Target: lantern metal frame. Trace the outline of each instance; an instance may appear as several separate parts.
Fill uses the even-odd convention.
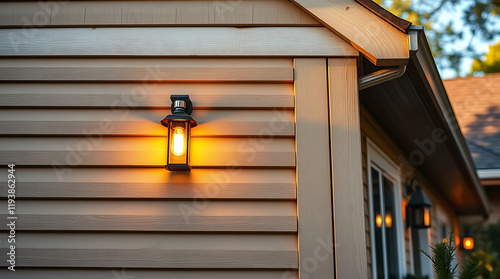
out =
[[[188,95],[171,95],[170,98],[172,102],[171,107],[171,114],[166,116],[160,123],[168,129],[167,159],[166,169],[172,171],[191,171],[190,160],[190,154],[191,128],[197,127],[197,122],[190,115],[193,110],[193,105]],[[171,163],[172,156],[171,147],[173,139],[172,131],[174,123],[181,123],[185,124],[186,149],[184,158],[182,163]]]
[[[426,229],[430,228],[432,223],[431,212],[430,210],[432,205],[430,201],[426,195],[422,191],[422,187],[420,179],[418,177],[414,177],[410,180],[409,178],[406,182],[406,193],[411,196],[406,208],[406,228],[410,227],[416,229]],[[428,210],[429,218],[427,226],[425,223],[425,212],[426,208]],[[417,217],[417,213],[421,213],[418,217],[422,217],[422,222],[416,222]]]

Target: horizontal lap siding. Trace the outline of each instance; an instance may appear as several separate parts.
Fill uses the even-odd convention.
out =
[[[266,55],[279,57],[302,56],[357,56],[357,51],[327,29],[323,27],[257,27],[251,28],[221,27],[156,27],[132,28],[128,27],[120,28],[120,32],[116,32],[116,28],[104,27],[100,28],[57,28],[37,29],[37,33],[28,40],[21,39],[17,40],[12,38],[22,38],[26,36],[26,29],[0,29],[0,56],[52,56],[56,57],[89,56],[135,57],[140,56],[182,56],[186,57],[213,56],[219,57],[236,56],[249,57]]]
[[[23,268],[22,272],[26,278],[48,279],[61,278],[84,279],[119,279],[123,278],[158,279],[159,274],[165,278],[199,279],[199,278],[210,279],[232,279],[236,278],[245,279],[252,279],[256,278],[263,279],[282,279],[283,271],[269,271],[247,270],[243,272],[239,271],[204,270],[162,270],[160,274],[158,270],[122,268],[110,269],[92,269],[88,268],[82,269],[73,269],[69,270],[63,269],[45,269]],[[7,275],[12,276],[13,272],[1,269],[0,275]],[[21,272],[17,271],[14,276]],[[18,279],[23,277],[14,277]]]
[[[325,31],[319,23],[287,0],[246,0],[242,1],[76,1],[41,3],[33,1],[0,3],[0,24],[5,34],[16,40],[13,45],[7,42],[0,51],[0,164],[16,162],[18,212],[17,271],[8,273],[6,268],[0,269],[0,277],[19,278],[143,278],[272,279],[291,278],[297,274],[298,263],[293,66],[291,56],[300,55],[310,56],[317,52],[357,56],[344,43]],[[148,46],[144,40],[112,42],[113,32],[155,37],[156,32],[176,33],[175,26],[192,33],[207,27],[233,43],[238,36],[249,39],[278,31],[279,35],[266,40],[267,58],[242,58],[258,51],[254,48],[238,48],[235,43],[230,54],[240,58],[217,58],[209,55],[222,55],[216,45],[203,48],[204,53],[188,53],[178,48],[170,53],[165,37]],[[164,171],[167,130],[158,123],[169,112],[171,94],[189,94],[194,104],[193,117],[200,123],[192,132],[192,172],[186,173]],[[311,39],[279,53],[276,41],[285,35],[307,34]],[[111,45],[100,39],[86,49],[74,39],[98,33],[89,31],[94,27],[106,36]],[[0,173],[0,199],[6,200],[6,175]],[[59,31],[77,35],[59,36],[47,44],[38,41]],[[52,44],[65,37],[69,40],[67,49]],[[32,40],[26,40],[24,31],[31,31]],[[323,36],[327,36],[325,44],[315,44]],[[5,238],[8,231],[2,228],[0,237]],[[2,241],[0,247],[4,251],[8,242]],[[0,219],[8,212],[0,208]],[[12,53],[12,46],[19,48],[17,53]],[[230,27],[256,27],[243,29]]]
[[[138,59],[128,58],[75,58],[53,59],[42,58],[36,59],[11,59],[2,59],[2,64],[0,68],[0,81],[7,82],[23,81],[28,82],[140,82],[139,87],[133,88],[131,93],[138,99],[143,99],[144,89],[154,88],[156,84],[144,84],[148,83],[181,82],[256,82],[289,83],[293,82],[293,73],[291,59],[232,59],[226,58],[212,59],[208,58],[192,59],[142,58]]]
[[[166,234],[129,233],[114,234],[98,232],[84,233],[78,232],[74,233],[62,232],[32,233],[24,232],[17,237],[18,260],[18,266],[39,267],[81,267],[118,268],[184,268],[188,269],[241,268],[275,268],[292,269],[297,267],[295,262],[296,254],[296,239],[293,235],[237,234],[182,234],[176,233]],[[22,269],[15,273],[22,274]],[[6,237],[6,233],[1,236]]]
[[[64,109],[58,110],[56,115],[52,110],[42,109],[25,110],[13,109],[5,109],[0,112],[0,135],[62,135],[81,136],[91,134],[98,134],[103,124],[109,122],[112,126],[106,134],[120,136],[165,136],[165,129],[157,120],[165,116],[165,109],[138,109],[130,110],[125,109],[84,109],[78,110]],[[267,135],[278,136],[294,136],[294,115],[292,110],[286,111],[260,110],[226,110],[196,109],[191,116],[198,121],[198,126],[192,130],[193,137],[214,136],[246,136],[257,135],[266,128]],[[270,120],[273,120],[272,125],[280,128],[271,130]]]
[[[181,199],[200,199],[209,198],[213,200],[234,200],[238,199],[249,200],[294,200],[296,196],[295,185],[295,171],[291,169],[242,169],[237,171],[239,175],[232,175],[231,170],[194,169],[189,173],[183,174],[168,172],[161,168],[71,168],[64,166],[56,166],[56,168],[28,168],[17,165],[16,170],[18,176],[17,181],[23,186],[15,190],[18,198],[29,199],[39,198],[46,199],[152,199],[158,200]],[[1,197],[5,198],[7,194],[7,184],[3,182],[0,186]]]
[[[0,106],[7,108],[11,107],[24,108],[45,108],[49,107],[56,108],[130,108],[148,108],[165,109],[170,108],[170,93],[189,91],[195,109],[239,108],[256,109],[270,109],[274,108],[293,109],[294,105],[293,96],[293,84],[238,83],[234,84],[222,83],[170,83],[166,84],[158,83],[147,88],[147,94],[147,98],[141,98],[141,94],[146,88],[143,84],[131,83],[49,83],[0,83]]]
[[[30,268],[15,274],[19,278],[29,278],[33,272],[40,272],[40,278],[62,278],[74,272],[102,278],[120,271],[147,278],[154,274],[186,278],[282,278],[283,274],[295,274],[298,267],[297,252],[297,217],[295,167],[295,135],[293,89],[293,68],[291,59],[196,59],[94,58],[90,59],[56,58],[22,59],[4,59],[0,71],[8,72],[0,86],[0,164],[16,163],[18,206],[18,266]],[[195,105],[194,116],[201,124],[193,130],[192,147],[192,173],[176,173],[165,171],[166,130],[158,123],[168,112],[170,94],[190,94]],[[149,68],[157,67],[170,73],[145,84],[141,81]],[[7,177],[1,175],[1,196],[5,199]],[[21,83],[15,73],[22,73],[24,80],[43,83]],[[8,213],[2,208],[0,219]],[[1,242],[0,246],[5,249],[8,242]],[[178,72],[181,67],[190,71]]]
[[[252,25],[289,26],[321,26],[321,24],[297,7],[286,0],[247,0],[243,1],[225,0],[215,0],[211,1],[66,1],[43,4],[36,1],[20,3],[0,3],[0,25],[7,27],[18,27],[25,26],[48,27],[59,26],[63,27],[86,26],[162,26],[217,25],[240,26]]]

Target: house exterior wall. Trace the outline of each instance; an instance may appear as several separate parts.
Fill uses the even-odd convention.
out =
[[[154,69],[159,65],[174,69],[180,64],[191,67],[191,72],[185,74],[186,80],[180,83],[132,83],[135,78],[117,83],[94,83],[90,79],[69,84],[51,80],[56,73],[49,74],[43,84],[10,83],[1,85],[3,91],[21,98],[23,94],[31,94],[48,102],[66,102],[46,109],[42,103],[33,103],[27,108],[21,101],[18,106],[2,110],[1,164],[15,163],[18,188],[18,266],[26,267],[43,278],[56,278],[63,268],[74,268],[74,273],[93,278],[110,278],[124,267],[128,276],[147,277],[151,272],[147,269],[165,269],[157,272],[167,277],[187,277],[199,275],[198,270],[205,270],[203,277],[223,278],[246,277],[281,278],[283,270],[297,271],[297,226],[292,59],[176,59],[104,59],[107,65],[121,63]],[[199,121],[199,126],[193,130],[191,163],[195,168],[189,174],[165,171],[166,130],[158,123],[169,111],[169,94],[190,94],[196,107],[193,117]],[[231,78],[231,66],[259,73],[252,84],[237,80],[229,84],[222,78],[211,84],[199,84],[199,68],[204,66]],[[268,84],[269,76],[261,66],[285,73]],[[83,67],[76,59],[65,59],[75,70]],[[59,59],[44,59],[25,63],[60,63]],[[29,274],[19,270],[15,278],[30,278]],[[95,65],[102,61],[96,58],[84,62]],[[212,269],[234,269],[226,273]],[[109,77],[117,76],[113,70],[108,70]],[[97,108],[80,99],[99,104]],[[171,271],[187,267],[190,271]],[[144,73],[137,73],[138,81]],[[6,206],[1,213],[6,217]],[[4,240],[2,250],[8,246]]]
[[[0,49],[4,56],[0,70],[0,164],[16,163],[18,219],[17,273],[11,273],[4,267],[0,272],[14,278],[111,278],[131,277],[144,278],[298,278],[332,278],[337,271],[340,277],[364,277],[365,261],[356,261],[356,249],[364,248],[364,242],[357,241],[357,248],[345,244],[336,263],[349,262],[339,267],[334,266],[332,206],[332,182],[337,183],[338,199],[347,193],[358,174],[340,171],[331,182],[332,172],[329,136],[331,112],[326,102],[333,97],[349,109],[336,111],[338,127],[360,126],[346,114],[357,113],[356,51],[290,2],[276,1],[89,1],[41,4],[37,2],[0,3],[0,26],[11,28],[0,31],[20,41],[0,41]],[[161,39],[135,43],[129,37],[127,43],[106,41],[106,34],[113,36],[114,27],[124,27],[124,34],[172,34],[185,27],[210,27],[211,34],[222,34],[231,27],[289,27],[295,35],[316,33],[326,44],[312,43],[329,50],[315,55],[306,44],[291,48],[284,42],[282,53],[268,37],[257,38],[270,47],[243,50],[230,44],[243,42],[230,38],[225,42],[235,52],[210,55],[219,45],[207,46],[208,52],[187,54],[181,47],[170,53]],[[189,94],[195,106],[193,116],[200,125],[193,130],[191,163],[194,168],[189,174],[165,171],[166,129],[158,123],[170,111],[170,94]],[[359,156],[352,159],[347,155],[358,153],[359,132],[334,135],[336,148],[347,151],[337,157],[350,166],[358,166]],[[105,28],[103,38],[86,46],[70,41],[88,35],[90,28]],[[323,142],[312,146],[306,139],[315,131],[308,128],[310,119],[319,121]],[[317,100],[307,97],[314,91],[325,100],[323,110],[308,111]],[[336,239],[348,243],[355,237],[340,224]],[[6,198],[8,177],[2,174],[1,197]],[[325,170],[311,167],[322,152]],[[336,222],[349,222],[359,227],[362,223],[339,217]],[[338,203],[352,207],[352,197]],[[186,37],[195,36],[200,29],[190,29]],[[246,28],[230,28],[244,34]],[[7,242],[0,242],[0,247],[7,250]],[[8,231],[2,230],[1,237],[6,239]],[[302,110],[295,100],[302,100]],[[0,213],[6,218],[6,207]],[[310,59],[293,57],[315,56]]]
[[[18,81],[5,75],[0,89],[2,101],[1,122],[0,155],[2,163],[16,163],[18,210],[18,272],[11,273],[4,267],[0,272],[10,278],[85,278],[119,278],[124,275],[145,278],[281,278],[286,271],[289,276],[296,276],[298,268],[298,251],[295,152],[293,62],[291,58],[158,58],[140,57],[128,58],[102,56],[91,58],[65,57],[54,58],[43,57],[3,59],[3,70],[12,73],[16,70],[8,67],[23,67],[24,81]],[[22,31],[24,27],[92,27],[109,26],[126,27],[223,25],[228,26],[318,26],[317,22],[288,1],[126,1],[82,2],[43,4],[37,2],[1,3],[1,27],[15,27],[12,32]],[[170,94],[189,94],[195,105],[194,117],[200,125],[193,130],[191,164],[195,167],[189,174],[164,171],[167,130],[158,123],[169,112]],[[2,175],[2,197],[6,197],[6,175]],[[7,242],[1,241],[2,250],[6,250]],[[31,29],[35,32],[51,31],[44,29]],[[3,230],[1,239],[6,239],[7,232]],[[6,216],[6,207],[2,207],[2,216]],[[2,266],[7,265],[4,252]],[[40,22],[42,16],[50,20]]]
[[[450,206],[426,179],[424,175],[417,169],[412,168],[409,161],[397,145],[383,130],[374,118],[363,108],[361,114],[362,151],[363,159],[363,179],[365,214],[365,223],[366,233],[368,272],[369,278],[373,277],[372,243],[371,239],[370,212],[368,169],[369,164],[368,160],[367,151],[368,141],[372,142],[396,165],[400,167],[400,176],[398,177],[401,182],[401,193],[403,193],[402,200],[408,202],[409,198],[405,193],[405,189],[404,184],[407,178],[416,176],[420,178],[422,182],[423,190],[432,203],[431,214],[431,228],[429,232],[430,236],[430,245],[443,240],[440,238],[438,224],[438,214],[448,221],[455,231],[455,237],[454,241],[459,241],[458,218],[454,211]],[[405,229],[404,234],[404,254],[407,273],[412,273],[413,268],[411,244],[411,236],[410,229]],[[458,249],[457,252],[460,258],[460,252]]]

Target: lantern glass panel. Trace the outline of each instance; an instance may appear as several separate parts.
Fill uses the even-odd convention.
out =
[[[411,226],[414,228],[428,228],[431,226],[430,209],[429,207],[421,206],[414,206],[414,207],[410,209],[412,218],[411,219]]]
[[[413,214],[412,223],[413,227],[422,227],[423,225],[423,215],[424,215],[422,207],[414,207],[412,210]]]
[[[189,122],[179,121],[170,122],[168,142],[168,166],[173,165],[189,165],[189,151],[190,131],[190,127]]]
[[[425,207],[423,209],[423,225],[426,227],[430,227],[430,212],[429,208]]]

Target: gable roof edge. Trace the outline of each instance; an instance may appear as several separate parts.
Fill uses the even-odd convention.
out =
[[[393,26],[397,28],[404,33],[407,34],[410,27],[412,23],[397,16],[371,0],[354,0],[357,2]]]
[[[366,7],[356,0],[289,0],[317,20],[330,30],[350,44],[359,51],[370,61],[377,66],[402,66],[407,64],[410,58],[408,36],[401,28],[396,27],[397,23],[406,26],[394,16],[388,21],[390,12],[383,12],[381,7],[377,8],[373,6],[373,11]],[[387,16],[386,20],[380,16]],[[372,12],[377,10],[379,14]]]

